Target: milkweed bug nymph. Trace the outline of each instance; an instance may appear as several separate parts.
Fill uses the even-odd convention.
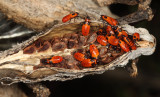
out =
[[[97,59],[98,55],[99,57],[99,52],[97,48],[93,43],[91,46],[90,44],[90,48],[88,49],[90,49],[90,53],[92,57]]]
[[[87,16],[84,23],[83,22],[82,29],[82,34],[83,36],[87,36],[89,34],[90,28],[90,17]]]
[[[107,38],[102,35],[98,35],[97,38],[97,42],[104,46],[106,46],[108,43],[107,39],[105,39]]]
[[[64,17],[63,16],[62,22],[64,23],[72,19],[73,18],[78,17],[79,13],[78,12],[74,12],[76,13],[69,14]]]
[[[119,44],[122,50],[126,52],[129,52],[130,51],[129,46],[130,45],[127,45],[124,41],[120,40],[119,39]]]
[[[52,64],[56,63],[60,63],[63,59],[63,57],[59,56],[54,56],[50,59],[47,59],[47,61],[48,65],[50,63],[54,63]]]
[[[117,26],[118,25],[118,21],[115,19],[111,17],[103,15],[101,15],[101,19],[104,21],[106,21],[109,25],[113,26]]]
[[[79,61],[83,61],[85,59],[85,55],[81,53],[77,52],[74,54],[74,58]]]

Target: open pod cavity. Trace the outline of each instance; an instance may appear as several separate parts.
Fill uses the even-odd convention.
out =
[[[47,80],[51,81],[58,80],[64,81],[65,80],[70,80],[76,78],[80,78],[86,75],[91,74],[99,74],[104,72],[104,71],[112,69],[118,66],[124,67],[128,62],[130,60],[140,56],[141,55],[149,55],[153,53],[156,45],[154,36],[151,35],[146,29],[142,28],[135,28],[129,25],[122,25],[123,29],[127,31],[131,35],[136,32],[140,34],[140,41],[137,42],[138,46],[137,50],[132,50],[126,53],[125,52],[117,51],[111,48],[108,48],[99,44],[96,40],[97,36],[96,32],[103,24],[102,22],[92,21],[91,26],[91,30],[88,36],[83,36],[81,33],[81,26],[82,28],[81,22],[77,23],[69,23],[59,24],[54,26],[46,32],[43,32],[22,43],[17,45],[10,49],[0,53],[0,79],[3,84],[9,84],[18,82],[31,83],[43,81]],[[88,68],[81,66],[81,62],[77,61],[72,55],[76,52],[81,52],[87,54],[89,50],[89,44],[95,44],[99,51],[98,64],[93,64],[93,66]],[[54,56],[63,56],[63,61],[59,63],[54,64],[46,63],[46,60]]]

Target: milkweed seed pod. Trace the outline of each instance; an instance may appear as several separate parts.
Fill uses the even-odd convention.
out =
[[[81,33],[81,22],[73,23],[66,23],[54,25],[52,28],[44,32],[42,32],[38,35],[34,36],[28,40],[22,43],[17,45],[10,49],[0,53],[0,81],[4,84],[10,84],[19,82],[30,83],[38,82],[47,80],[52,81],[60,80],[61,81],[69,80],[82,77],[89,74],[100,74],[108,70],[112,70],[116,67],[121,66],[119,67],[124,67],[128,62],[128,61],[136,58],[142,55],[150,55],[154,52],[156,44],[155,37],[150,34],[146,29],[142,28],[135,28],[129,25],[122,25],[123,29],[127,31],[131,35],[136,32],[140,34],[140,40],[136,42],[138,45],[136,50],[132,50],[126,53],[124,52],[118,52],[111,48],[99,44],[96,40],[91,42],[87,42],[88,38],[97,31],[98,26],[104,23],[97,21],[92,21],[91,26],[91,30],[88,36],[83,36]],[[74,57],[74,53],[78,52],[84,54],[89,59],[93,57],[90,57],[89,46],[93,43],[97,48],[99,52],[99,56],[94,61],[91,67],[86,67],[88,68],[82,66],[80,61],[76,60]],[[46,62],[54,56],[60,56],[64,59],[59,63]]]

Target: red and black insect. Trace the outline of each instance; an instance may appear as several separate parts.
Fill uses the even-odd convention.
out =
[[[133,41],[135,44],[135,42],[140,40],[140,36],[139,33],[134,33],[132,37],[133,37]]]
[[[108,43],[107,39],[105,39],[107,38],[102,35],[98,35],[97,38],[97,42],[104,46],[106,46]]]
[[[83,61],[85,59],[85,55],[81,53],[77,52],[74,54],[74,58],[79,61]]]
[[[98,55],[99,57],[99,52],[97,48],[93,43],[91,46],[90,44],[90,49],[89,47],[90,51],[91,57],[97,59]]]
[[[84,23],[83,22],[82,29],[82,34],[83,36],[87,36],[89,34],[90,28],[90,17],[87,16]]]
[[[96,59],[91,60],[93,59],[84,59],[81,63],[82,67],[92,67],[92,64],[97,64],[96,61]]]
[[[119,44],[122,50],[126,52],[129,52],[130,50],[129,45],[124,42],[125,41],[119,40]]]
[[[107,36],[108,43],[114,46],[118,46],[119,40],[114,36]]]
[[[112,26],[107,26],[106,29],[107,35],[110,36],[110,35],[114,36],[115,34],[112,28],[110,27]]]
[[[136,50],[137,48],[137,47],[133,41],[127,37],[123,37],[123,40],[129,45],[132,50]]]
[[[53,63],[53,64],[56,63],[60,63],[63,59],[63,57],[59,56],[54,56],[50,59],[47,59],[47,62],[48,64]]]
[[[128,37],[128,33],[124,30],[122,30],[122,34],[124,38],[124,36],[127,37]]]
[[[64,23],[72,19],[73,18],[78,17],[78,14],[80,13],[76,12],[75,13],[69,14],[64,17],[63,16],[62,22]]]
[[[110,25],[113,27],[117,26],[118,25],[118,21],[115,19],[111,17],[103,15],[101,15],[101,19],[104,21],[105,21]]]
[[[115,29],[116,35],[119,39],[120,39],[125,36],[125,37],[129,37],[128,36],[127,32],[118,27]]]

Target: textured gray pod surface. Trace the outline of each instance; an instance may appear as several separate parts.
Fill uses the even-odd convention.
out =
[[[76,46],[72,48],[69,49],[64,47],[64,49],[57,51],[53,51],[53,49],[54,45],[41,52],[42,51],[35,51],[29,54],[24,54],[24,49],[31,45],[36,41],[40,39],[43,40],[48,40],[57,37],[63,37],[67,34],[74,34],[76,31],[81,32],[81,22],[76,22],[78,23],[67,23],[55,25],[50,29],[37,35],[22,43],[18,44],[12,48],[1,53],[0,54],[0,79],[3,85],[4,84],[10,84],[19,82],[30,83],[38,82],[43,81],[49,80],[50,81],[61,80],[59,81],[71,80],[76,78],[80,78],[86,75],[91,74],[100,74],[106,71],[107,70],[114,70],[114,68],[120,66],[120,67],[124,67],[129,61],[130,60],[134,59],[142,55],[150,55],[154,52],[156,45],[156,41],[155,37],[148,32],[149,31],[144,28],[136,28],[132,26],[128,25],[122,25],[123,29],[127,31],[131,35],[136,32],[140,34],[141,41],[137,42],[139,46],[136,50],[131,50],[131,51],[120,56],[116,58],[112,61],[106,64],[99,65],[91,68],[75,69],[70,69],[54,67],[46,67],[42,68],[34,69],[34,67],[39,65],[40,64],[40,60],[44,58],[48,58],[54,55],[55,56],[68,56],[72,54],[75,51],[80,48],[84,48],[85,49],[89,47],[89,43],[86,45]],[[100,26],[98,25],[102,25],[102,22],[96,21],[92,21],[91,25],[91,29],[98,29],[96,28]]]
[[[116,16],[111,13],[108,7],[101,7],[92,0],[52,0],[39,0],[39,2],[38,2],[31,0],[25,1],[27,0],[18,0],[14,1],[10,0],[9,1],[3,0],[0,3],[0,11],[4,13],[9,19],[11,19],[20,24],[22,24],[28,28],[33,29],[37,31],[45,31],[49,26],[49,28],[58,23],[61,23],[61,19],[66,15],[73,12],[80,12],[81,14],[81,16],[86,15],[86,13],[91,16],[97,19],[98,19],[100,14],[106,14],[115,18]]]

